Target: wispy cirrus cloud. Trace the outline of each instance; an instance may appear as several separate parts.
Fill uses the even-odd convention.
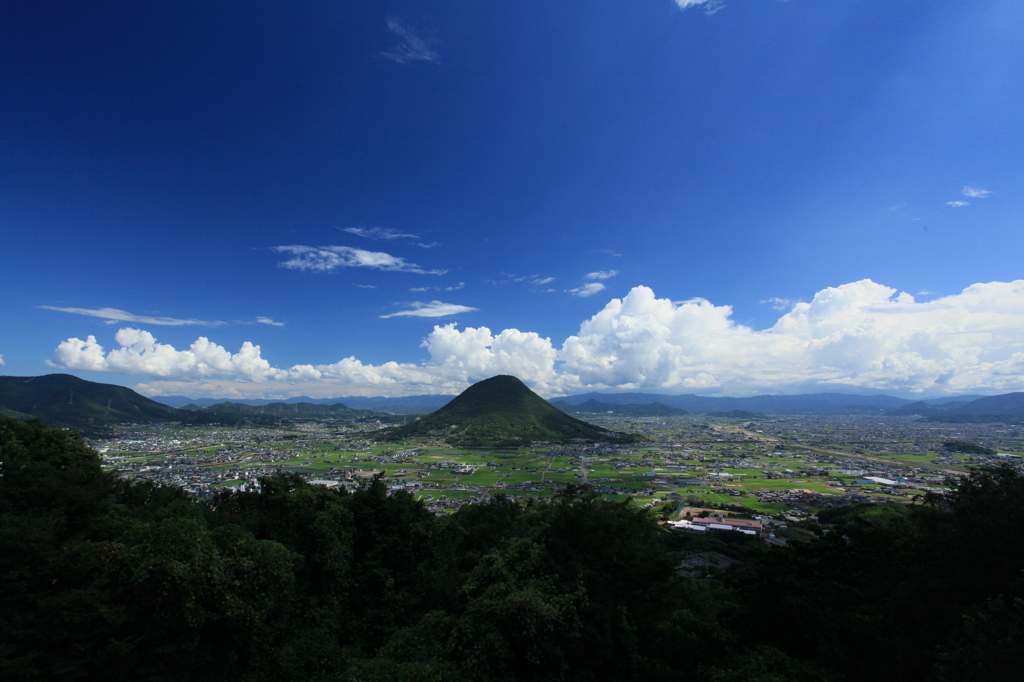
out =
[[[411,288],[410,291],[415,292],[438,291],[457,291],[462,289],[466,286],[464,282],[460,282],[456,284],[448,286],[424,286]]]
[[[396,229],[377,227],[368,228],[356,227],[340,228],[344,232],[367,238],[381,240],[410,239],[419,239],[418,235],[400,232]]]
[[[324,246],[316,247],[301,245],[271,247],[275,252],[292,254],[291,258],[280,263],[279,266],[295,270],[328,273],[342,268],[353,267],[364,267],[387,271],[394,271],[438,275],[446,274],[447,270],[438,269],[427,270],[396,256],[387,253],[371,251],[344,246]]]
[[[172,326],[198,325],[203,326],[219,326],[227,323],[222,321],[210,321],[194,319],[183,319],[157,316],[137,315],[123,310],[111,308],[90,309],[67,307],[48,306],[44,305],[38,308],[95,317],[108,320],[110,324],[118,322],[134,322],[148,324]]]
[[[418,61],[424,61],[436,63],[440,62],[440,55],[431,48],[427,40],[423,38],[409,25],[397,18],[388,18],[387,27],[393,38],[393,45],[381,55],[400,64]]]
[[[606,288],[604,284],[597,282],[592,282],[577,288],[566,290],[569,293],[578,297],[589,297],[602,291]]]
[[[338,228],[342,231],[361,237],[377,240],[404,240],[415,241],[419,247],[430,249],[439,246],[438,242],[423,242],[421,236],[416,234],[406,233],[390,228],[375,227],[369,228],[354,227],[350,228]]]
[[[605,270],[603,271],[597,271],[589,273],[584,276],[584,279],[593,280],[602,280],[609,279],[616,276],[619,272],[616,270]]]
[[[988,190],[971,186],[964,186],[962,192],[964,196],[975,198],[986,198],[991,196],[992,192]]]
[[[690,8],[702,7],[707,15],[712,15],[725,7],[724,0],[674,0],[675,3],[682,11]]]
[[[518,275],[501,272],[504,279],[498,280],[486,280],[490,283],[496,285],[511,283],[526,283],[533,287],[542,287],[555,281],[556,277],[542,277],[539,275]]]
[[[383,319],[395,317],[423,317],[432,318],[443,317],[468,312],[477,311],[477,308],[456,304],[445,303],[437,300],[425,303],[421,302],[414,302],[410,304],[412,307],[408,309],[385,315],[379,316]]]
[[[946,202],[946,205],[955,208],[959,208],[969,206],[971,202],[961,201],[950,201]]]

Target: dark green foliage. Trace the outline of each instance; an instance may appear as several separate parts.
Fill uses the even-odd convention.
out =
[[[691,679],[700,682],[838,682],[868,679],[1015,680],[1024,662],[1019,645],[1024,619],[1024,477],[1008,468],[976,473],[925,505],[859,505],[821,513],[815,541],[781,549],[737,533],[694,537],[658,528],[652,514],[625,504],[600,501],[586,489],[571,486],[551,502],[518,503],[502,497],[438,518],[404,492],[389,496],[380,479],[351,494],[311,485],[287,473],[262,479],[260,492],[225,493],[211,503],[192,500],[178,489],[120,481],[100,468],[98,457],[72,433],[6,419],[0,426],[0,677],[6,681],[120,679],[161,680],[602,680]],[[674,569],[685,554],[718,551],[735,561],[712,581],[679,578]]]
[[[891,678],[937,679],[939,671],[956,669],[993,642],[980,636],[996,617],[1012,624],[1020,607],[1015,600],[1024,597],[1024,556],[1015,549],[1024,538],[1024,477],[1005,466],[993,472],[976,472],[961,481],[949,496],[926,506],[886,505],[860,505],[819,515],[822,522],[831,525],[831,531],[813,543],[765,553],[763,559],[741,569],[733,575],[745,610],[733,628],[742,633],[755,616],[771,614],[773,627],[762,640],[791,656],[841,673],[846,680],[872,678],[883,665]],[[999,650],[1021,665],[1024,661],[1016,650]]]
[[[502,375],[490,378],[473,385],[439,410],[392,431],[390,436],[396,439],[427,435],[444,436],[451,444],[473,446],[502,446],[517,447],[537,441],[567,442],[572,440],[614,442],[628,442],[631,438],[611,432],[567,415],[538,396],[515,377]]]

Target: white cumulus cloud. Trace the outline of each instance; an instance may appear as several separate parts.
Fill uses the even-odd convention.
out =
[[[454,323],[436,327],[423,343],[431,356],[425,368],[455,385],[464,385],[500,374],[510,374],[518,377],[539,391],[546,392],[558,389],[559,379],[555,371],[556,351],[550,340],[532,332],[507,329],[494,336],[488,327],[470,328],[460,332]]]
[[[245,341],[240,350],[235,354],[201,336],[186,350],[178,351],[170,345],[159,343],[150,332],[132,328],[125,328],[118,331],[114,339],[121,347],[104,354],[103,348],[91,334],[84,340],[71,338],[59,344],[50,366],[87,371],[107,371],[130,375],[140,374],[155,377],[179,380],[198,379],[214,375],[230,377],[249,382],[258,382],[286,378],[287,372],[273,368],[260,356],[260,346]]]
[[[584,279],[597,280],[602,280],[609,279],[616,276],[619,272],[615,270],[605,270],[603,271],[597,271],[589,273],[584,276]]]
[[[962,191],[963,195],[973,198],[988,198],[992,193],[991,191],[985,189],[969,186],[964,186]]]
[[[326,246],[316,247],[300,245],[271,247],[277,252],[292,254],[291,258],[278,264],[282,267],[299,270],[328,273],[345,267],[365,267],[387,271],[396,271],[438,275],[445,274],[446,270],[426,270],[399,257],[382,252],[376,252],[344,246]]]
[[[810,303],[797,303],[769,329],[759,331],[734,323],[730,306],[716,306],[702,299],[677,304],[654,296],[650,288],[636,287],[623,300],[615,299],[582,326],[579,334],[566,340],[560,355],[563,374],[578,376],[582,385],[693,390],[715,388],[729,394],[740,394],[764,387],[787,390],[810,386],[839,386],[911,392],[953,392],[981,388],[1006,391],[1024,385],[1024,376],[1005,372],[1024,344],[1024,282],[977,284],[956,295],[918,304],[911,295],[865,280],[819,291]]]
[[[970,205],[970,202],[962,201],[950,201],[945,203],[947,204],[945,205],[955,208],[965,207]]]
[[[456,304],[445,303],[437,300],[426,303],[420,302],[412,302],[411,308],[393,313],[380,316],[383,319],[395,317],[427,317],[432,318],[448,316],[466,312],[478,311],[477,308]]]
[[[256,318],[256,323],[272,326],[276,326],[283,327],[286,323],[276,321],[268,317],[261,316]]]

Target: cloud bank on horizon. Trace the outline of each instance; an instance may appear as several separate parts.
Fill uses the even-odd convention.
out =
[[[94,336],[68,339],[58,345],[50,365],[69,370],[110,372],[147,377],[138,389],[151,395],[180,394],[226,397],[279,397],[284,394],[329,397],[356,394],[398,395],[459,392],[469,384],[497,374],[514,374],[545,396],[592,390],[648,390],[733,395],[763,392],[858,389],[937,395],[982,390],[1004,392],[1024,389],[1024,281],[977,283],[954,295],[919,303],[910,295],[867,279],[821,290],[808,302],[797,302],[768,329],[756,330],[733,321],[731,307],[700,299],[678,302],[658,297],[648,286],[635,286],[624,298],[611,300],[558,347],[538,333],[507,329],[495,334],[486,327],[458,329],[454,323],[435,327],[422,343],[430,358],[420,364],[389,362],[373,366],[350,356],[330,365],[296,365],[287,369],[274,367],[261,356],[260,346],[247,342],[234,354],[202,336],[185,351],[160,343],[147,331],[123,327],[113,338],[120,347],[106,352]]]

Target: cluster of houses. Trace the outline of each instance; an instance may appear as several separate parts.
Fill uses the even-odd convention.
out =
[[[758,520],[738,519],[728,518],[721,514],[714,517],[700,517],[689,520],[669,521],[668,524],[679,529],[700,533],[717,530],[728,531],[735,531],[754,536],[761,536],[765,524]]]

